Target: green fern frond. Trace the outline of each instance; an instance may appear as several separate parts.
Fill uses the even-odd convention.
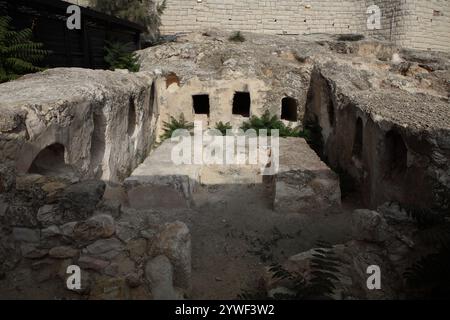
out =
[[[17,31],[12,29],[10,26],[12,19],[7,16],[0,16],[0,82],[4,82],[16,79],[17,78],[24,74],[36,72],[43,70],[43,69],[34,65],[36,63],[42,61],[49,52],[42,49],[44,45],[32,41],[32,29],[25,29]]]
[[[105,58],[106,63],[108,64],[111,70],[120,69],[126,69],[132,72],[138,72],[140,68],[137,55],[130,50],[131,45],[133,44],[127,43],[126,44],[117,42],[112,43],[107,41],[104,49],[106,53]]]
[[[221,120],[220,122],[216,123],[215,128],[215,129],[219,130],[222,134],[223,135],[225,136],[227,132],[227,130],[231,130],[232,128],[230,122],[223,123]]]
[[[179,117],[179,119],[175,119],[172,115],[169,122],[165,121],[163,121],[163,133],[160,137],[161,142],[172,137],[172,135],[176,130],[180,129],[184,129],[190,131],[194,128],[194,124],[185,120],[185,116],[182,112]]]
[[[267,130],[267,134],[271,136],[271,130],[279,130],[279,137],[299,137],[308,138],[308,131],[303,131],[298,127],[293,127],[287,126],[275,115],[271,115],[269,111],[266,111],[261,117],[253,116],[241,126],[242,130],[246,131],[250,129],[254,129],[259,135],[260,130]]]

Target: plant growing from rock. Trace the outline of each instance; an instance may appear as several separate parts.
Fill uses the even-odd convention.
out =
[[[245,42],[246,39],[245,38],[240,31],[237,31],[233,33],[228,39],[229,41],[236,42]]]
[[[138,61],[138,56],[129,49],[131,44],[125,44],[117,42],[112,43],[108,41],[105,47],[106,54],[105,57],[105,61],[109,66],[111,70],[120,69],[126,69],[132,72],[137,72],[140,68]]]
[[[228,122],[224,123],[221,121],[217,123],[216,122],[215,129],[219,130],[222,134],[223,135],[225,136],[227,132],[227,130],[231,130],[232,128],[231,124]]]
[[[163,123],[163,133],[160,137],[160,141],[162,142],[167,139],[171,138],[173,134],[176,130],[181,129],[187,130],[190,132],[194,128],[194,124],[191,122],[186,121],[183,113],[181,113],[179,117],[179,119],[177,119],[172,116],[170,117],[170,121],[166,122],[165,120]]]
[[[16,79],[22,75],[36,72],[44,70],[34,64],[42,61],[49,52],[43,49],[43,44],[32,41],[32,30],[28,28],[18,31],[12,29],[10,25],[12,19],[7,16],[0,16],[0,83]]]
[[[270,267],[270,271],[274,280],[288,280],[292,285],[290,288],[291,294],[275,294],[273,299],[280,300],[304,300],[327,299],[332,299],[332,295],[336,288],[335,283],[339,282],[338,275],[341,273],[340,268],[344,265],[334,252],[332,247],[329,243],[322,241],[317,241],[318,248],[314,249],[310,263],[310,270],[307,277],[298,273],[288,271],[279,264],[275,264]],[[267,294],[264,294],[260,289],[255,292],[245,291],[237,297],[241,299],[261,299],[264,295],[267,300]]]
[[[272,116],[269,111],[266,111],[261,117],[253,116],[241,126],[242,130],[246,131],[250,129],[254,129],[259,135],[259,131],[264,129],[267,130],[267,134],[271,135],[270,130],[279,130],[279,137],[298,137],[309,138],[309,130],[302,130],[298,127],[293,127],[287,126],[275,115]]]
[[[408,298],[417,299],[448,299],[450,295],[450,210],[446,207],[447,201],[442,208],[434,207],[425,209],[421,209],[416,207],[407,207],[403,208],[416,223],[418,230],[417,235],[427,247],[432,248],[432,252],[423,256],[409,267],[404,274],[406,281],[406,293]],[[446,197],[450,198],[447,191]]]

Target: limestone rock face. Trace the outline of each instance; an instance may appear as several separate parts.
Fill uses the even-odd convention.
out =
[[[365,205],[373,209],[387,201],[425,208],[432,202],[442,207],[448,200],[450,185],[449,169],[450,149],[449,97],[450,59],[448,53],[405,50],[386,42],[369,39],[358,41],[344,41],[334,35],[278,36],[246,34],[246,42],[234,43],[228,40],[229,35],[217,30],[180,36],[173,42],[145,49],[139,52],[142,68],[158,76],[158,104],[161,108],[161,121],[168,121],[170,117],[184,113],[188,121],[197,120],[212,128],[218,121],[229,122],[236,128],[251,115],[260,116],[266,111],[279,116],[287,123],[304,126],[313,133],[312,142],[316,150],[332,169],[345,175],[352,184],[361,188]],[[248,110],[242,114],[233,111],[237,93],[246,93],[250,96]],[[189,111],[196,108],[195,95],[207,96],[209,100],[209,113]],[[283,102],[285,98],[293,98],[292,114],[287,114]],[[305,189],[303,197],[312,190]]]
[[[153,208],[167,208],[188,207],[192,201],[192,195],[199,181],[200,169],[198,165],[179,165],[174,163],[171,158],[172,148],[177,144],[167,139],[155,150],[150,154],[140,166],[134,170],[130,177],[127,178],[124,183],[127,193],[130,206],[136,209]]]
[[[402,58],[409,59],[404,69],[399,70],[395,64],[385,63],[375,60],[375,65],[369,66],[369,62],[356,55],[344,54],[354,61],[350,64],[341,60],[341,55],[332,61],[320,57],[317,61],[312,73],[309,100],[306,106],[305,121],[315,128],[320,128],[320,151],[332,169],[346,172],[356,186],[360,188],[364,203],[372,209],[388,201],[398,202],[408,206],[414,206],[428,209],[432,203],[437,207],[445,205],[450,188],[449,168],[450,132],[448,89],[449,69],[448,60],[443,57],[440,65],[443,70],[431,71],[420,67],[436,58],[404,54]],[[424,82],[429,82],[429,86],[424,86]]]
[[[262,115],[266,109],[273,114],[281,115],[280,108],[282,99],[287,96],[292,97],[297,103],[298,119],[294,116],[291,122],[298,124],[302,118],[309,82],[309,75],[313,66],[309,57],[313,52],[323,50],[318,44],[311,42],[306,46],[290,37],[266,37],[262,35],[248,35],[247,42],[236,44],[227,40],[229,34],[215,32],[211,33],[195,33],[182,37],[177,41],[139,51],[142,70],[147,70],[160,75],[158,81],[158,102],[161,112],[161,121],[168,121],[171,117],[183,113],[188,121],[198,120],[212,127],[219,121],[229,122],[236,128],[249,117],[232,111],[233,100],[236,92],[250,92],[251,107],[249,107],[250,115]],[[209,95],[210,111],[208,117],[204,114],[193,114],[189,111],[194,105],[192,95],[197,94]]]
[[[144,73],[133,74],[124,72],[98,71],[74,68],[56,68],[41,73],[25,76],[18,80],[0,85],[0,135],[1,163],[12,169],[1,169],[1,172],[16,169],[19,174],[31,171],[36,173],[61,175],[71,178],[99,178],[112,181],[121,181],[131,172],[149,151],[152,142],[156,119],[153,108],[152,77]],[[10,184],[8,178],[2,174],[0,188],[6,188]]]

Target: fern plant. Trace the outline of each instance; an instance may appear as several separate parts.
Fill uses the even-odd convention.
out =
[[[42,71],[43,69],[35,65],[35,64],[44,59],[49,52],[43,49],[43,44],[32,41],[32,30],[28,28],[16,32],[10,25],[12,19],[7,16],[0,16],[0,83],[16,79],[22,75],[35,72]]]
[[[120,69],[126,69],[132,72],[136,72],[140,70],[140,66],[138,62],[138,58],[135,53],[131,52],[130,48],[131,44],[125,44],[117,42],[112,43],[106,41],[105,52],[106,50],[105,61],[109,66],[111,70]]]
[[[285,269],[279,264],[272,265],[269,270],[271,271],[273,279],[280,280],[288,279],[292,284],[292,290],[293,294],[277,294],[273,297],[278,300],[299,300],[332,299],[332,295],[336,288],[335,283],[339,282],[338,276],[343,263],[335,254],[331,245],[327,242],[319,241],[317,243],[318,248],[314,249],[313,257],[310,262],[311,270],[308,278],[304,277],[300,274],[291,272]],[[244,291],[238,297],[246,300],[261,299],[262,294],[260,289],[255,292]]]
[[[254,129],[259,135],[259,131],[264,129],[267,130],[267,134],[271,135],[270,130],[279,130],[279,137],[298,137],[309,138],[309,130],[302,130],[298,127],[293,127],[287,126],[275,115],[272,116],[269,111],[266,111],[261,117],[253,116],[241,126],[241,129],[245,131],[250,129]]]
[[[228,122],[224,123],[221,121],[217,123],[216,122],[215,129],[216,129],[220,131],[224,137],[227,133],[227,130],[231,130],[232,128],[231,124]]]
[[[236,42],[244,42],[246,40],[245,38],[240,31],[237,31],[233,33],[228,39],[229,41]]]
[[[441,246],[437,252],[425,256],[408,268],[404,275],[406,279],[407,291],[408,298],[421,299],[450,299],[450,247],[446,246]]]
[[[183,113],[181,113],[179,117],[179,119],[177,119],[171,116],[169,122],[164,121],[163,124],[163,133],[160,137],[161,142],[167,139],[171,138],[174,132],[175,131],[179,129],[184,129],[190,131],[194,128],[194,124],[190,122],[186,121]]]

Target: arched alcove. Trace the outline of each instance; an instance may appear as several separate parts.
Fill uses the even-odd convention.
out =
[[[396,175],[404,173],[407,169],[407,148],[402,136],[396,131],[392,130],[386,133],[385,139],[385,143],[386,149],[385,148],[386,156],[386,172],[390,175]]]
[[[28,173],[38,174],[48,176],[73,176],[73,171],[71,167],[65,163],[65,148],[62,144],[58,143],[54,143],[41,150],[35,158],[32,163],[28,171]]]

